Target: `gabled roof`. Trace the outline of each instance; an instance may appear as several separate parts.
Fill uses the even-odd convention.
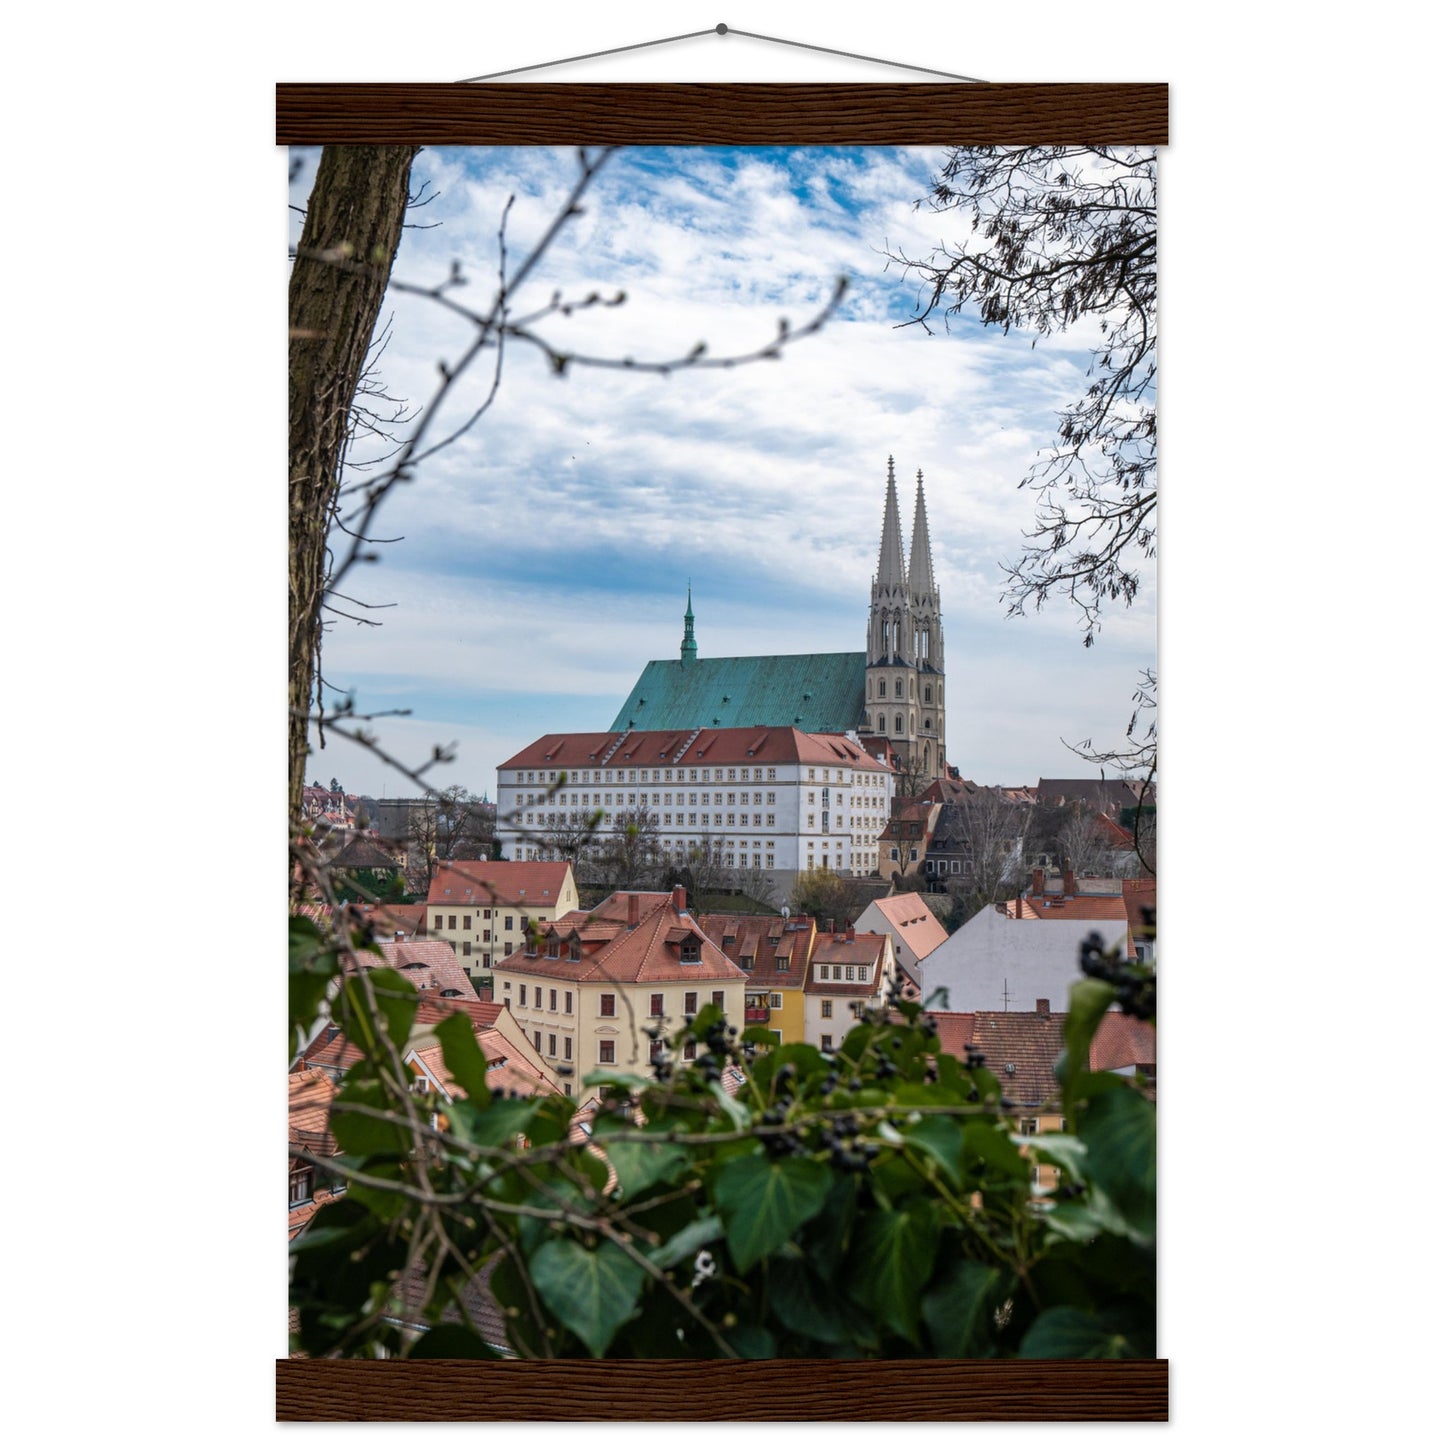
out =
[[[1073,895],[1035,894],[1006,900],[1002,907],[1007,916],[1017,919],[1046,921],[1053,920],[1100,920],[1127,921],[1128,915],[1123,898],[1116,895]]]
[[[562,1092],[545,1075],[522,1059],[510,1057],[506,1043],[495,1030],[484,1030],[478,1036],[477,1041],[488,1061],[487,1079],[490,1086],[527,1096],[543,1093],[557,1093]],[[448,1098],[466,1096],[446,1068],[441,1045],[432,1045],[408,1051],[405,1061],[440,1087]]]
[[[723,658],[666,659],[649,661],[612,723],[612,731],[770,726],[784,728],[795,727],[809,733],[844,732],[857,727],[864,713],[866,654],[851,652]]]
[[[887,934],[872,933],[838,934],[825,932],[818,935],[811,959],[813,965],[851,965],[868,969],[868,976],[860,981],[822,980],[815,978],[816,966],[809,969],[805,989],[807,994],[860,997],[875,994],[882,985],[881,973],[891,939]]]
[[[1089,1067],[1096,1071],[1110,1071],[1133,1067],[1152,1073],[1156,1066],[1157,1035],[1153,1024],[1112,1010],[1103,1016],[1091,1045]]]
[[[966,1012],[930,1011],[925,1016],[936,1024],[938,1035],[938,1050],[962,1060],[973,1041],[974,1014]]]
[[[568,862],[481,860],[469,861],[448,860],[439,862],[428,893],[427,906],[480,907],[499,906],[555,908],[570,869]]]
[[[409,940],[425,933],[426,905],[421,903],[409,904],[359,904],[353,905],[362,919],[369,924],[379,939],[390,939],[399,931]]]
[[[1035,1107],[1053,1103],[1057,1100],[1059,1085],[1054,1073],[1054,1063],[1063,1047],[1063,1028],[1066,1014],[1060,1013],[978,1011],[974,1015],[972,1046],[984,1055],[985,1066],[1000,1080],[1005,1098],[1020,1106]]]
[[[730,960],[742,967],[742,958],[752,959],[751,966],[742,969],[752,987],[772,989],[803,986],[817,925],[813,917],[803,916],[708,914],[698,920],[710,940],[719,946]],[[778,969],[779,957],[787,961],[788,967]]]
[[[1041,779],[1036,787],[1036,799],[1039,804],[1050,805],[1073,802],[1082,802],[1092,807],[1112,812],[1122,807],[1132,807],[1138,805],[1142,792],[1144,804],[1152,806],[1155,802],[1155,790],[1151,785],[1146,791],[1141,781],[1122,779]]]
[[[475,989],[448,942],[437,939],[379,942],[380,955],[364,952],[348,955],[346,962],[364,968],[385,967],[395,969],[418,990],[434,990],[443,995],[449,990],[459,999],[476,999]]]
[[[318,1155],[330,1155],[338,1151],[329,1130],[329,1112],[337,1087],[326,1074],[312,1070],[288,1074],[288,1134],[290,1144]]]
[[[948,938],[948,933],[937,916],[924,900],[921,894],[908,892],[874,900],[873,904],[920,960]]]
[[[331,867],[355,870],[364,869],[383,871],[397,871],[403,866],[398,860],[365,835],[357,833],[348,834],[344,842],[328,860]]]
[[[579,960],[514,953],[494,965],[496,973],[515,973],[590,984],[623,984],[740,981],[748,976],[711,941],[694,916],[679,906],[673,893],[620,893],[611,894],[590,916],[589,932],[608,935]],[[697,940],[699,962],[683,963],[678,955],[685,940]],[[543,928],[546,935],[570,931],[577,923],[572,914]],[[627,922],[631,898],[637,899],[638,921],[634,927]]]
[[[579,770],[603,767],[644,767],[653,768],[731,764],[745,765],[814,763],[880,772],[888,771],[858,742],[840,732],[809,733],[792,726],[762,725],[756,726],[545,735],[499,766],[506,769],[526,768],[565,772],[574,778]]]

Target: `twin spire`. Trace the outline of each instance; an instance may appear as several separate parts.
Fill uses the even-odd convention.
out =
[[[935,591],[926,509],[924,499],[922,470],[918,470],[912,538],[907,567],[905,567],[893,458],[890,454],[888,461],[886,501],[876,583],[880,589],[899,588],[920,599]]]

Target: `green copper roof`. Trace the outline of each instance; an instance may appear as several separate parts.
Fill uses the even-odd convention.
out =
[[[612,731],[705,727],[792,726],[806,732],[840,732],[859,727],[864,715],[866,654],[860,652],[728,658],[668,659],[649,662],[613,722]]]

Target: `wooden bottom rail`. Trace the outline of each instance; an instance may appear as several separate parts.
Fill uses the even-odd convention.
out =
[[[1168,1361],[943,1361],[939,1360],[690,1362],[629,1360],[533,1362],[288,1360],[277,1361],[276,1416],[277,1421],[746,1421],[755,1420],[1022,1421],[1166,1421],[1168,1417]]]

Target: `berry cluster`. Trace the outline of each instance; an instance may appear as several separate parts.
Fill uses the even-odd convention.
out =
[[[1156,1013],[1156,976],[1151,965],[1127,962],[1116,949],[1105,950],[1101,936],[1092,932],[1080,945],[1080,968],[1087,977],[1101,980],[1112,987],[1122,1012],[1136,1018],[1152,1021]]]

